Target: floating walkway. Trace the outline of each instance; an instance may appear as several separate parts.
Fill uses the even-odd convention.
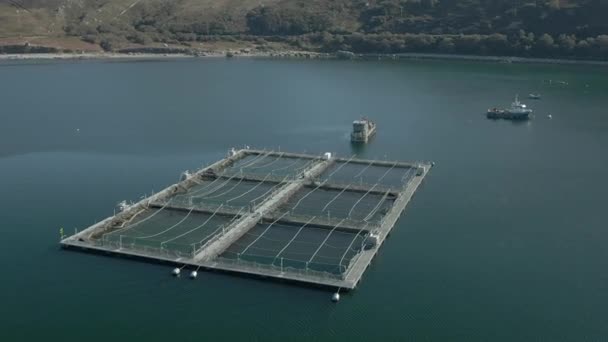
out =
[[[258,277],[279,279],[298,283],[351,290],[357,286],[367,268],[416,191],[432,167],[432,163],[364,160],[355,158],[336,158],[327,152],[323,156],[245,149],[231,152],[227,157],[209,166],[191,173],[184,173],[180,182],[136,203],[122,207],[119,213],[62,240],[61,245],[66,248],[134,257],[198,269],[223,271]]]

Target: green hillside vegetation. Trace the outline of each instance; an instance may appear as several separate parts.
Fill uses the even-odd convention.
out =
[[[0,39],[8,39],[18,37],[73,37],[109,50],[126,47],[166,44],[189,45],[221,41],[247,41],[262,49],[272,48],[271,42],[279,42],[295,49],[328,52],[344,50],[359,53],[386,53],[419,52],[601,59],[608,59],[608,23],[604,18],[608,11],[608,0],[317,0],[35,0],[0,0]]]

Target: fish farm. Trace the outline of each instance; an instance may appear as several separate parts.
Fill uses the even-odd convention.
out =
[[[175,276],[184,268],[191,271],[190,276],[195,278],[198,270],[212,270],[347,290],[354,289],[415,192],[433,165],[429,162],[407,162],[338,158],[329,153],[314,155],[247,149],[230,151],[226,158],[194,172],[183,172],[180,182],[133,204],[123,203],[115,215],[61,240],[63,248],[140,258],[175,265]]]

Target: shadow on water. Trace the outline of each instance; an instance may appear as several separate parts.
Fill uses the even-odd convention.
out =
[[[367,148],[367,144],[365,143],[356,142],[352,142],[350,143],[351,151],[351,155],[363,155]]]
[[[486,119],[495,122],[508,121],[511,125],[516,126],[526,126],[530,124],[532,119],[533,118],[522,120],[509,120],[494,118],[488,118]]]
[[[510,123],[514,126],[525,126],[530,125],[531,121],[531,119],[527,119],[529,120],[510,120]]]

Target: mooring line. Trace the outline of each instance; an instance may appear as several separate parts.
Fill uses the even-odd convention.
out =
[[[321,244],[319,246],[315,252],[308,261],[307,264],[311,262],[332,234],[336,228],[342,224],[345,220],[346,219],[342,219],[338,224],[334,226],[334,227],[325,238]]]
[[[332,200],[331,200],[323,207],[321,212],[324,212],[329,206],[332,203],[342,194],[348,189],[349,189],[352,184],[350,184],[340,191]]]
[[[195,207],[191,208],[187,215],[181,220],[177,223],[169,228],[163,231],[156,234],[151,235],[147,236],[139,237],[133,237],[136,239],[146,239],[158,236],[163,234],[164,233],[169,231],[178,226],[186,220],[190,215],[194,209],[194,208]]]
[[[387,190],[387,191],[383,196],[378,203],[363,220],[363,221],[367,221],[373,217],[387,198],[389,193],[390,193],[390,190]]]
[[[226,203],[228,203],[234,200],[242,197],[251,192],[264,183],[264,181],[272,174],[268,174],[265,178],[258,182],[259,183],[247,191],[241,194],[226,201]]]
[[[227,185],[232,179],[239,175],[239,173],[235,173],[235,174],[231,176],[225,181],[215,188],[211,190],[206,192],[206,193],[194,196],[191,193],[189,197],[194,198],[199,198],[204,197],[208,195],[212,194],[217,191],[221,189]],[[223,176],[219,176],[218,178],[219,178]]]
[[[220,197],[225,195],[229,193],[234,190],[237,186],[241,184],[244,179],[244,177],[243,177],[232,187],[226,191],[212,196],[207,197],[203,197],[203,199],[211,199]]]
[[[166,208],[169,204],[174,198],[171,198],[159,209],[151,215],[129,226],[121,228],[113,232],[112,232],[108,234],[113,234],[119,231],[122,232],[129,230],[137,226],[142,223],[147,221],[158,214],[159,213]]]
[[[206,190],[222,178],[221,176],[215,176],[215,179],[208,184],[203,186],[203,187],[193,192],[188,194],[189,196],[190,197],[203,191]]]
[[[350,158],[337,168],[331,173],[328,175],[326,179],[328,180],[336,173],[345,166],[356,157],[356,154],[353,154]]]
[[[175,240],[192,232],[201,228],[209,222],[219,211],[222,207],[224,205],[220,205],[216,210],[204,223],[197,227],[184,233],[165,241],[161,242],[161,246],[164,244]]]
[[[372,160],[369,164],[356,175],[352,178],[356,178],[355,179],[361,176],[367,169],[373,165],[373,161]]]
[[[271,172],[279,171],[283,170],[288,169],[292,166],[300,162],[301,162],[302,159],[300,158],[294,158],[296,159],[295,162],[291,163],[286,166],[279,168],[271,170]]]
[[[279,155],[278,156],[274,156],[275,159],[269,163],[260,166],[252,167],[247,167],[250,169],[254,170],[267,167],[275,163],[281,159],[284,154],[285,153],[279,153]]]
[[[262,233],[262,234],[251,243],[242,251],[243,254],[254,244],[259,240],[261,236],[267,232],[273,225],[285,216],[288,212],[285,212],[285,213],[271,223]]]
[[[348,213],[348,215],[346,216],[350,217],[352,213],[356,206],[360,203],[362,199],[366,197],[378,184],[376,184],[368,190],[353,206]]]
[[[342,263],[347,254],[349,250],[352,250],[352,246],[356,240],[357,238],[363,230],[364,229],[366,228],[368,224],[366,222],[366,225],[362,228],[361,232],[357,233],[344,253],[341,258],[338,266],[341,267],[342,265]]]

